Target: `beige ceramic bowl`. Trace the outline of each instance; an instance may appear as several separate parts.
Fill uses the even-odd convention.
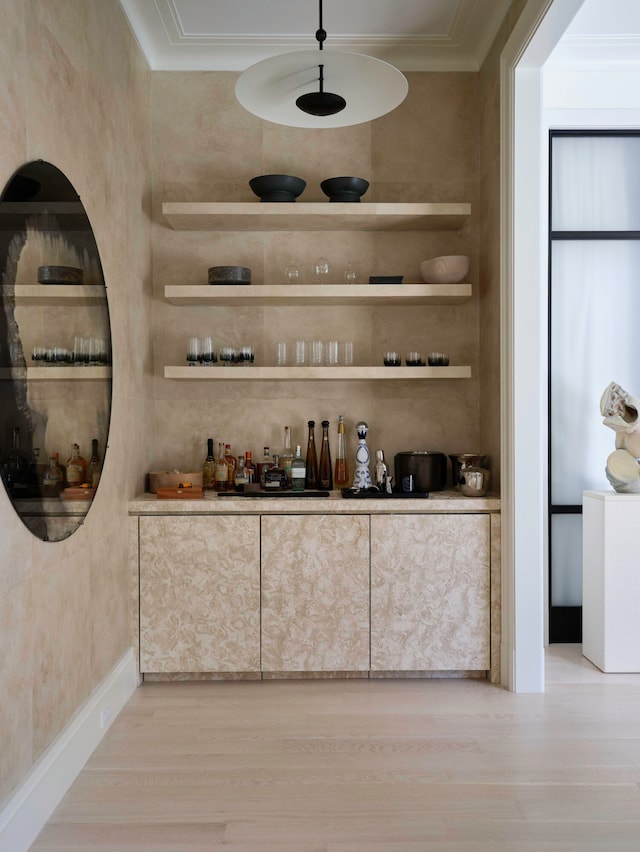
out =
[[[461,282],[467,274],[469,269],[469,256],[452,255],[454,256],[442,256],[420,262],[420,270],[421,276],[424,282],[434,284],[453,284]]]

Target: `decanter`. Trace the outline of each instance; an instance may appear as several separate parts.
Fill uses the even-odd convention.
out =
[[[359,422],[356,426],[356,431],[359,439],[355,455],[355,469],[354,474],[353,487],[362,488],[368,488],[372,486],[372,481],[369,467],[370,461],[370,452],[366,440],[368,429],[368,424],[364,422]]]

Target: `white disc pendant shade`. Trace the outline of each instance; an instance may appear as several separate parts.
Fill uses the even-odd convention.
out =
[[[406,97],[409,83],[400,71],[385,61],[365,55],[325,50],[306,50],[283,54],[260,61],[243,72],[236,83],[235,92],[237,99],[244,108],[262,119],[287,126],[307,128],[333,128],[354,125],[375,119],[395,109]],[[346,100],[346,107],[335,115],[321,116],[307,114],[297,107],[296,100],[300,95],[319,90],[319,64],[324,66],[324,91],[340,95]]]

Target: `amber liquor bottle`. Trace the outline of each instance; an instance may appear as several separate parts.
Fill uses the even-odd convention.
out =
[[[227,443],[225,446],[225,457],[228,466],[227,485],[227,490],[233,491],[235,484],[235,475],[237,463],[235,456],[231,454],[231,446]]]
[[[256,469],[252,462],[252,455],[251,451],[245,451],[245,463],[246,471],[248,479],[248,483],[254,483],[257,481],[256,474]]]
[[[347,464],[345,438],[345,427],[343,415],[340,414],[338,424],[338,439],[335,464],[334,481],[335,487],[341,489],[347,487],[349,483],[348,468]]]
[[[228,471],[228,464],[224,452],[224,443],[219,442],[218,447],[218,455],[215,463],[214,472],[214,491],[223,491],[227,489]]]
[[[313,490],[318,488],[319,479],[318,478],[318,466],[314,433],[315,425],[315,420],[308,420],[308,427],[309,431],[306,458],[306,467],[305,488]]]
[[[87,467],[87,461],[80,455],[79,444],[72,444],[71,455],[67,462],[66,473],[67,485],[74,487],[80,486],[86,481]]]
[[[203,464],[203,490],[214,490],[215,460],[213,446],[213,439],[209,438],[207,441],[207,454]]]
[[[328,432],[330,424],[328,420],[322,420],[322,441],[318,474],[320,489],[333,490],[333,485],[332,465],[329,444],[329,436]]]

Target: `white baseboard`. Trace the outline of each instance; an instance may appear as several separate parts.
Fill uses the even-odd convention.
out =
[[[137,669],[133,650],[129,649],[73,717],[69,723],[34,766],[26,778],[8,801],[0,814],[0,852],[26,852],[29,848],[105,734],[108,728],[138,685]]]

